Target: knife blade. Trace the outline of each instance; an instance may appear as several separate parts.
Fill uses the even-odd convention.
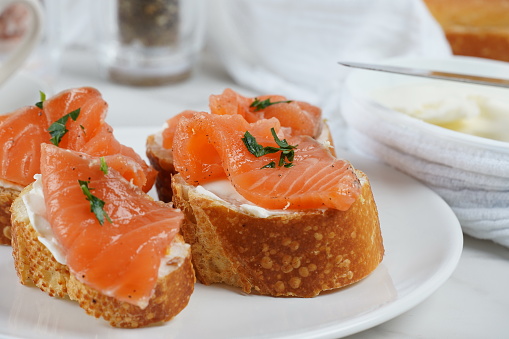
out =
[[[353,62],[341,62],[339,64],[344,66],[369,70],[393,73],[414,76],[437,79],[484,85],[509,88],[509,79],[505,79],[488,77],[463,74],[430,70],[396,66],[382,65]]]

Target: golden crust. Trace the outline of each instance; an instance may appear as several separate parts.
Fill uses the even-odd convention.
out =
[[[448,28],[454,26],[485,27],[496,27],[505,28],[509,27],[509,0],[423,0],[432,14],[444,27]]]
[[[243,213],[230,204],[198,194],[194,186],[186,184],[180,175],[173,176],[173,204],[182,210],[186,216],[182,229],[182,233],[186,242],[191,244],[192,258],[198,280],[204,284],[223,283],[242,288],[245,293],[255,292],[266,295],[281,296],[313,297],[326,290],[342,287],[360,280],[373,271],[382,260],[384,251],[377,210],[369,182],[363,173],[359,171],[358,175],[362,178],[362,194],[347,212],[332,209],[304,211],[260,218]]]
[[[78,301],[79,305],[90,315],[103,318],[115,327],[134,328],[145,326],[156,323],[168,321],[178,314],[187,305],[194,288],[195,279],[190,256],[187,256],[179,268],[164,277],[159,278],[155,291],[147,307],[143,309],[139,307],[125,302],[121,302],[81,283],[71,274],[66,266],[57,262],[47,248],[37,240],[38,234],[30,224],[24,203],[21,198],[32,186],[28,186],[12,206],[12,240],[14,263],[20,282],[25,285],[31,282],[51,296],[63,298],[67,296],[72,300]],[[183,242],[182,236],[178,236],[177,241]]]
[[[151,164],[158,172],[155,183],[160,201],[168,202],[172,201],[171,178],[176,172],[173,163],[173,155],[171,150],[165,149],[160,145],[155,142],[155,135],[151,135],[147,138],[146,147],[146,154]]]
[[[447,38],[450,44],[454,54],[461,55],[481,57],[505,61],[509,61],[509,0],[425,0],[426,5],[432,14],[442,27]]]
[[[501,32],[497,30],[484,30],[480,31],[476,29],[467,30],[461,29],[451,29],[446,32],[446,36],[454,53],[458,55],[470,56],[486,58],[504,61],[509,61],[509,29],[505,32]]]
[[[11,217],[10,208],[13,202],[19,194],[21,192],[17,189],[0,187],[0,245],[11,245]]]

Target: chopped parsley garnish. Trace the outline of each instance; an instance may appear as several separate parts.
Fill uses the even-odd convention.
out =
[[[280,151],[281,152],[278,164],[278,166],[290,167],[294,166],[292,162],[294,158],[294,149],[299,145],[289,145],[286,139],[280,140],[275,131],[274,128],[271,128],[271,132],[273,136],[275,141],[279,147],[267,146],[263,146],[259,144],[249,131],[246,131],[242,140],[250,153],[257,157],[263,156],[267,154],[275,153]],[[273,161],[262,167],[263,168],[275,168],[275,162]]]
[[[108,166],[104,158],[105,157],[100,157],[100,169],[106,176],[108,173]]]
[[[261,101],[257,98],[256,97],[252,103],[251,103],[249,107],[253,107],[255,112],[258,111],[262,110],[269,106],[280,103],[289,103],[293,102],[291,100],[283,101],[270,102],[270,98]]]
[[[46,94],[44,92],[40,91],[39,90],[40,96],[40,101],[35,104],[35,106],[41,109],[43,109],[43,103],[46,99]]]
[[[272,161],[267,164],[261,167],[261,169],[266,168],[275,168],[275,163],[276,162]]]
[[[83,192],[86,197],[86,200],[90,202],[91,212],[93,212],[101,225],[103,225],[105,219],[111,223],[112,222],[108,214],[104,211],[104,207],[105,203],[104,201],[91,194],[90,190],[94,190],[94,188],[89,188],[88,185],[91,181],[86,181],[78,180],[80,186]]]
[[[65,115],[49,126],[48,130],[51,136],[50,141],[56,146],[58,146],[62,138],[68,131],[66,124],[70,116],[70,118],[75,122],[80,113],[80,108],[79,108]]]

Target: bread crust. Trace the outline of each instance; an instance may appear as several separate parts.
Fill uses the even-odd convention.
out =
[[[11,214],[10,209],[13,202],[20,193],[20,190],[14,188],[10,188],[0,187],[0,245],[11,245]]]
[[[505,61],[509,61],[509,0],[425,0],[426,5],[432,14],[442,27],[452,49],[454,54],[461,55],[481,57]]]
[[[194,288],[195,278],[189,254],[177,269],[158,280],[154,294],[151,298],[147,307],[143,309],[135,305],[107,296],[77,280],[69,271],[68,267],[56,261],[49,250],[37,239],[38,233],[31,225],[23,201],[21,197],[31,189],[31,185],[24,189],[12,205],[12,243],[15,268],[21,284],[27,285],[32,282],[43,291],[52,296],[62,298],[68,297],[78,302],[81,307],[89,314],[97,318],[102,317],[114,327],[135,328],[168,321],[178,314],[188,303]],[[183,242],[182,236],[178,235],[176,241]]]
[[[453,28],[446,31],[446,36],[454,53],[458,55],[470,56],[486,58],[503,61],[509,61],[509,29],[506,31],[487,29],[483,30],[475,29]]]
[[[275,215],[268,218],[260,218],[242,212],[229,203],[200,194],[195,187],[186,183],[180,175],[173,176],[173,204],[182,210],[186,217],[181,230],[186,242],[191,244],[192,255],[197,279],[204,284],[223,283],[242,288],[243,292],[275,296],[313,297],[323,291],[343,287],[361,280],[374,270],[382,260],[384,251],[377,210],[368,179],[362,172],[358,171],[358,175],[362,178],[362,193],[348,211],[342,211],[331,209],[313,210]]]
[[[152,166],[157,170],[158,174],[156,178],[155,184],[159,199],[167,203],[172,201],[172,197],[173,193],[171,187],[171,177],[177,173],[173,164],[173,154],[171,150],[164,148],[156,142],[154,134],[147,137],[146,148],[146,154]]]

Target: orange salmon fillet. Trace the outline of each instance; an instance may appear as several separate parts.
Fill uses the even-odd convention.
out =
[[[278,95],[266,95],[253,98],[245,97],[231,89],[225,89],[222,94],[210,96],[209,101],[210,113],[218,115],[241,115],[247,122],[252,123],[265,119],[275,118],[280,122],[281,126],[291,129],[291,134],[296,135],[307,135],[315,138],[319,136],[322,131],[322,122],[321,109],[308,103],[299,101],[288,100],[286,97]],[[189,117],[198,112],[186,110],[166,121],[166,126],[162,134],[163,138],[163,142],[162,146],[167,149],[172,149],[173,145],[173,140],[179,120],[183,117]],[[251,107],[255,100],[260,101],[269,100],[272,104],[264,108],[259,110],[255,107]]]
[[[130,184],[119,172],[130,171],[132,159],[121,155],[108,156],[104,158],[108,166],[107,175],[101,170],[100,158],[90,156],[86,154],[60,148],[50,144],[42,144],[41,149],[41,168],[43,188],[47,211],[47,218],[57,239],[62,247],[70,270],[81,282],[119,300],[131,303],[142,307],[147,304],[152,294],[158,278],[158,271],[161,261],[174,237],[178,233],[183,217],[182,213],[162,203],[154,201],[137,187]],[[90,193],[105,202],[104,210],[111,219],[111,223],[106,220],[102,226],[94,214],[77,180],[89,181]]]
[[[146,191],[150,190],[155,180],[156,173],[154,169],[146,164],[144,160],[130,148],[119,143],[113,135],[113,129],[104,121],[107,110],[107,104],[96,89],[87,87],[67,90],[56,95],[43,102],[43,109],[33,106],[22,108],[0,119],[0,142],[2,146],[0,150],[0,179],[25,186],[33,181],[33,175],[40,172],[40,145],[50,143],[51,136],[47,129],[56,121],[75,110],[80,109],[80,113],[76,121],[69,118],[65,126],[68,131],[62,138],[58,146],[64,148],[87,153],[91,155],[98,156],[121,154],[131,157],[143,170],[142,177],[136,178],[135,182]]]
[[[330,152],[328,148],[311,137],[304,135],[285,135],[278,119],[262,119],[250,124],[240,114],[224,115],[197,113],[189,117],[181,118],[175,133],[173,145],[174,167],[190,185],[198,185],[216,179],[227,178],[242,196],[258,206],[271,209],[287,209],[294,210],[320,208],[332,208],[340,210],[347,210],[360,194],[360,183],[350,163],[336,158]],[[280,152],[256,157],[248,150],[242,139],[248,130],[260,145],[278,147],[271,133],[271,127],[275,130],[281,140],[286,139],[290,145],[299,145],[294,151],[293,167],[262,168],[273,160],[277,165]]]
[[[288,100],[286,97],[278,95],[265,95],[254,98],[248,98],[243,96],[231,89],[225,89],[222,94],[216,95],[211,95],[209,99],[209,106],[212,114],[224,115],[239,114],[245,118],[250,123],[255,122],[261,119],[277,118],[280,122],[282,126],[291,128],[294,135],[307,135],[313,137],[319,136],[322,128],[322,124],[321,109],[308,103],[294,100]],[[255,100],[260,101],[268,100],[272,103],[276,103],[261,109],[255,107],[251,107]]]

